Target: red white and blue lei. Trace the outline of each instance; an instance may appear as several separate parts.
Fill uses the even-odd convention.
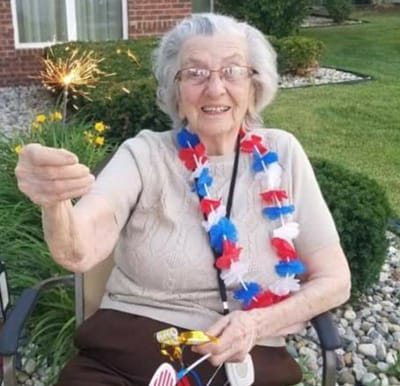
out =
[[[226,286],[233,286],[239,288],[232,293],[234,298],[242,303],[242,308],[246,310],[269,306],[279,302],[288,297],[290,293],[300,289],[299,279],[295,276],[305,273],[305,267],[298,257],[293,242],[299,233],[298,224],[285,219],[294,212],[294,206],[288,203],[288,196],[286,192],[280,189],[282,169],[278,161],[277,153],[269,150],[263,145],[261,137],[249,131],[240,130],[240,151],[252,155],[252,163],[251,167],[256,179],[263,181],[267,189],[260,192],[260,197],[265,206],[262,210],[262,215],[273,221],[280,220],[280,226],[273,230],[271,243],[280,261],[275,266],[275,270],[279,278],[265,290],[257,282],[245,281],[245,276],[248,271],[248,262],[240,261],[240,254],[242,250],[238,243],[237,229],[233,222],[226,217],[226,209],[221,198],[211,197],[209,192],[213,182],[213,178],[210,174],[209,165],[205,147],[197,135],[184,128],[177,133],[177,141],[179,148],[179,156],[188,170],[192,172],[193,188],[200,198],[200,209],[205,218],[202,225],[208,233],[211,246],[218,257],[215,261],[215,266],[221,270],[221,276]]]

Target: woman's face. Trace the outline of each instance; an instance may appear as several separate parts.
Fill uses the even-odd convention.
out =
[[[188,78],[182,75],[178,81],[179,85],[178,106],[180,118],[188,121],[189,128],[201,137],[236,136],[249,106],[253,99],[253,90],[249,69],[241,69],[247,73],[239,79],[234,80],[224,79],[219,72],[211,72],[209,78],[199,82],[193,74]],[[217,70],[231,66],[237,70],[237,66],[248,67],[246,44],[242,37],[235,35],[227,36],[218,34],[213,36],[196,36],[188,39],[183,46],[181,53],[181,69],[192,68],[196,69]]]

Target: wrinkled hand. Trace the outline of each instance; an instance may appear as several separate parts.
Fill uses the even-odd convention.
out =
[[[242,362],[245,358],[246,354],[250,352],[256,341],[256,323],[251,312],[241,311],[235,311],[223,317],[206,331],[210,335],[219,337],[219,343],[209,343],[192,347],[193,351],[202,355],[212,353],[209,360],[212,365],[217,366],[225,362]]]
[[[37,144],[29,144],[24,146],[19,155],[19,159],[15,171],[19,189],[29,198],[35,203],[43,207],[50,206],[62,201],[79,197],[88,192],[93,184],[94,177],[90,172],[89,168],[84,165],[80,164],[76,155],[66,150],[47,147]]]

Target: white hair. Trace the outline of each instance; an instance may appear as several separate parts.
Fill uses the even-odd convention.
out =
[[[154,73],[158,82],[157,93],[157,102],[162,111],[169,115],[173,122],[174,127],[182,127],[184,123],[178,114],[178,91],[176,86],[175,77],[180,68],[180,63],[179,59],[182,47],[188,38],[198,35],[208,35],[223,34],[227,35],[235,33],[244,37],[248,54],[249,66],[256,71],[252,78],[254,90],[254,106],[250,106],[246,114],[244,123],[248,128],[263,122],[259,114],[273,99],[278,87],[278,76],[276,62],[276,53],[263,34],[257,29],[244,22],[239,22],[231,17],[209,13],[194,14],[178,23],[173,29],[164,35],[154,54]]]

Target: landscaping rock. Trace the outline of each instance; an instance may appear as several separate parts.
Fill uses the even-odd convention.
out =
[[[30,127],[36,115],[48,112],[54,109],[54,101],[52,95],[42,87],[37,85],[33,85],[31,86],[6,87],[0,88],[0,129],[9,135],[18,130],[25,130]]]
[[[333,315],[337,321],[343,344],[343,349],[337,351],[338,385],[343,386],[348,385],[371,386],[391,386],[400,385],[400,380],[387,374],[388,370],[396,363],[400,345],[400,322],[400,281],[394,276],[400,260],[400,239],[393,234],[387,233],[390,243],[385,264],[386,275],[381,275],[379,283],[373,286],[366,294],[362,295],[357,306],[345,305],[336,310]],[[311,353],[305,348],[311,348],[309,342],[312,329],[307,329],[305,334],[303,333],[290,338],[289,343],[297,348],[302,347],[299,356],[303,352]],[[321,384],[320,379],[316,384]],[[314,373],[320,374],[320,371]]]

